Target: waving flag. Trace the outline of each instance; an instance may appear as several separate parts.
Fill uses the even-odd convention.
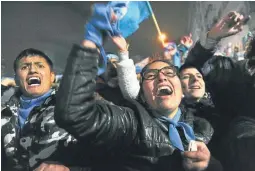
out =
[[[151,15],[150,8],[147,1],[111,1],[113,2],[109,2],[109,7],[110,5],[113,9],[118,18],[117,27],[122,36],[125,38],[129,36],[135,32],[139,27],[139,24],[146,19]]]
[[[98,75],[104,73],[107,67],[107,58],[104,49],[102,45],[103,41],[103,36],[99,33],[95,35],[96,31],[100,31],[104,30],[108,36],[117,36],[121,35],[125,38],[129,36],[135,32],[139,28],[139,24],[150,16],[152,12],[149,10],[151,10],[149,2],[145,1],[111,1],[107,5],[103,4],[94,4],[94,8],[92,18],[86,25],[86,31],[85,38],[92,41],[96,43],[100,50],[102,56],[99,60]],[[116,22],[111,22],[112,18],[111,13],[111,8],[117,17]]]

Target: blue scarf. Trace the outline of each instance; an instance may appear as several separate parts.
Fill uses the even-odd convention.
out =
[[[23,96],[20,97],[20,107],[18,113],[20,126],[22,130],[23,127],[25,122],[31,111],[34,107],[39,106],[44,102],[46,98],[50,96],[53,90],[51,90],[49,91],[43,95],[39,97],[35,98],[30,98]]]
[[[195,136],[192,127],[187,124],[183,122],[179,122],[179,120],[181,115],[181,111],[179,108],[176,114],[173,119],[171,119],[167,117],[163,116],[159,118],[159,120],[169,123],[169,135],[170,141],[173,145],[173,146],[182,151],[184,151],[184,148],[179,134],[177,129],[175,128],[179,127],[183,129],[185,136],[185,137],[188,141],[193,140],[195,140]]]

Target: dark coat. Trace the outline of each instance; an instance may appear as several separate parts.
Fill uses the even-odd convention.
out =
[[[223,137],[221,145],[217,148],[221,150],[221,161],[227,171],[254,171],[255,165],[255,144],[255,120],[255,59],[246,59],[239,61],[235,61],[228,57],[217,56],[213,56],[214,49],[204,49],[198,41],[192,50],[191,50],[186,62],[195,65],[203,71],[205,81],[212,96],[213,101],[220,114],[220,121],[225,123],[225,128],[222,129]]]
[[[94,95],[96,88],[96,77],[99,53],[94,49],[84,48],[75,44],[69,56],[64,74],[57,96],[57,101],[55,111],[55,119],[58,125],[65,129],[80,141],[84,143],[84,146],[94,151],[94,154],[97,158],[93,167],[94,169],[115,170],[144,170],[148,171],[153,170],[183,170],[182,165],[182,158],[179,151],[174,148],[171,143],[168,136],[168,126],[157,119],[150,111],[137,101],[132,101],[124,107],[104,103],[95,100]],[[180,120],[189,124],[194,129],[195,135],[197,140],[207,143],[211,138],[213,131],[212,127],[205,119],[194,117],[192,112],[182,109],[182,115]]]

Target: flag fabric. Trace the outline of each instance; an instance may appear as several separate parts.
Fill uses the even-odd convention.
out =
[[[100,50],[102,58],[99,59],[98,76],[104,73],[107,67],[107,58],[102,44],[103,44],[104,33],[109,36],[117,36],[121,35],[125,38],[129,36],[135,32],[139,28],[139,24],[144,20],[150,16],[150,11],[149,6],[147,1],[112,1],[107,4],[94,4],[93,12],[91,20],[86,24],[85,40],[86,39],[90,40],[95,42],[97,46]],[[117,17],[116,22],[111,22],[111,9]]]
[[[119,18],[118,22],[117,23],[117,27],[121,35],[125,38],[131,35],[139,28],[139,24],[149,17],[151,14],[149,7],[147,3],[149,2],[145,1],[111,1],[113,2],[109,2],[109,4],[113,9],[113,10],[115,13]]]

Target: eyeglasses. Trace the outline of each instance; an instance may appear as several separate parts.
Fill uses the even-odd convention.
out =
[[[169,66],[165,66],[167,67],[164,67],[160,69],[149,69],[145,71],[142,75],[142,77],[146,80],[154,80],[157,76],[158,78],[159,73],[162,72],[165,76],[169,77],[173,77],[177,75],[177,71],[175,67]]]

